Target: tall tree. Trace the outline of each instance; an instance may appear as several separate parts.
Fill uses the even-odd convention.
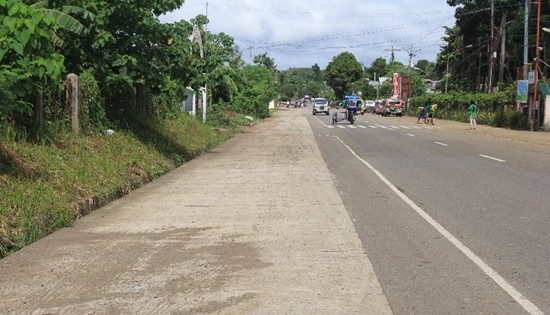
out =
[[[353,83],[363,77],[363,67],[352,53],[348,52],[344,52],[333,58],[331,62],[327,66],[325,73],[325,77],[328,85],[332,88],[339,99],[343,99],[346,95],[348,93],[352,92],[353,88]]]
[[[254,57],[253,62],[258,65],[260,65],[265,67],[273,73],[277,70],[277,67],[273,58],[270,58],[267,53],[265,53],[261,54]]]

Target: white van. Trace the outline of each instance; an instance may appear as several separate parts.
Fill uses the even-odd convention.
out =
[[[314,97],[312,106],[313,104],[312,114],[315,115],[318,113],[326,113],[326,115],[329,115],[330,113],[330,108],[328,100],[327,100],[323,98],[315,98]]]

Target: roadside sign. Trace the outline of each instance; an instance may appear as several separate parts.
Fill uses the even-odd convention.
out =
[[[528,85],[528,80],[518,80],[517,83],[517,90],[516,101],[520,103],[527,103],[528,97],[528,89],[529,83]]]

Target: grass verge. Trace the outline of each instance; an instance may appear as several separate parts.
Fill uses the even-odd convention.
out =
[[[217,128],[208,124],[203,124],[194,118],[183,115],[176,119],[139,126],[132,131],[117,131],[109,136],[102,133],[84,136],[66,133],[57,134],[51,144],[39,144],[13,140],[0,134],[0,258],[5,256],[63,227],[70,226],[75,220],[93,210],[170,171],[206,151],[220,144],[239,131],[239,126],[250,124],[249,120],[237,116],[224,128]]]

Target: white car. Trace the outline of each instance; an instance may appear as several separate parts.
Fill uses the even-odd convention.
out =
[[[365,111],[368,112],[374,112],[375,105],[375,101],[373,100],[366,100],[365,103]]]
[[[327,100],[323,98],[314,98],[312,104],[313,105],[312,114],[315,115],[318,113],[326,113],[326,115],[330,115],[330,109],[328,100]]]

